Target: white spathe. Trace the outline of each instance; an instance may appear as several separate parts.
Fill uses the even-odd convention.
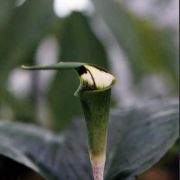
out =
[[[104,89],[110,87],[115,81],[115,77],[111,74],[97,68],[93,66],[88,65],[84,65],[84,66],[87,70],[87,72],[82,74],[81,77],[83,81],[87,82],[89,86],[93,86],[95,85],[95,86],[97,89],[98,90]]]

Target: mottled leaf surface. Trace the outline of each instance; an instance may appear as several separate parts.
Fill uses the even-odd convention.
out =
[[[23,179],[31,176],[38,178],[38,180],[43,179],[44,179],[40,170],[32,160],[30,159],[25,155],[24,155],[22,151],[20,151],[18,147],[15,148],[9,141],[1,136],[0,138],[1,142],[0,149],[0,179],[14,179],[14,180],[19,178]]]
[[[112,112],[109,131],[108,152],[108,156],[106,166],[106,170],[105,179],[110,180],[110,179],[127,180],[132,179],[146,170],[156,163],[168,150],[173,144],[178,137],[178,102],[175,100],[163,100],[159,101],[151,101],[148,103],[144,103],[124,109],[118,108]],[[17,147],[24,153],[33,159],[44,171],[47,175],[48,179],[56,179],[63,180],[67,179],[74,180],[92,180],[92,174],[87,149],[85,125],[84,121],[80,120],[76,120],[72,128],[63,135],[54,134],[48,131],[32,125],[0,122],[0,135],[1,139],[9,142],[13,147]]]
[[[134,176],[140,174],[149,168],[159,160],[168,150],[175,142],[179,135],[178,132],[179,132],[178,128],[179,126],[178,101],[172,100],[163,100],[161,101],[153,101],[149,103],[145,104],[140,104],[127,110],[123,110],[119,111],[119,108],[113,112],[112,119],[112,123],[110,127],[109,146],[110,148],[107,172],[106,175],[106,179],[110,179],[115,176],[118,176],[119,179],[125,179],[130,176]]]
[[[66,132],[64,136],[51,133],[47,130],[31,125],[17,123],[13,123],[1,122],[0,125],[0,137],[5,141],[9,141],[12,146],[19,147],[21,151],[27,155],[42,168],[42,171],[47,175],[48,179],[58,179],[62,180],[69,179],[73,180],[88,179],[92,179],[92,175],[90,169],[90,164],[88,156],[87,147],[85,141],[86,140],[85,133],[85,129],[84,124],[79,123],[75,123],[73,127],[70,132]]]

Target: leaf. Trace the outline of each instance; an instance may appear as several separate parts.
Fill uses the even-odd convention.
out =
[[[0,149],[0,178],[2,179],[7,178],[7,179],[11,178],[15,179],[19,177],[22,177],[22,179],[26,177],[33,176],[37,178],[40,180],[44,179],[38,167],[26,156],[20,151],[16,148],[11,146],[11,145],[7,140],[6,142],[4,138],[0,137],[1,142]]]
[[[171,76],[171,80],[175,82],[175,85],[177,85],[178,77],[178,51],[168,33],[163,29],[157,28],[154,24],[147,21],[142,18],[137,16],[129,11],[124,7],[120,1],[97,0],[93,0],[94,6],[96,10],[102,17],[112,32],[116,39],[128,58],[130,64],[136,78],[137,79],[141,78],[145,74],[154,72],[157,73],[161,72],[167,74]]]
[[[115,147],[110,149],[109,167],[107,170],[106,179],[110,179],[114,177],[118,176],[119,179],[125,179],[130,176],[134,176],[138,175],[142,173],[148,169],[160,159],[176,141],[178,137],[179,118],[178,109],[178,101],[170,100],[154,101],[147,104],[143,104],[133,107],[128,110],[122,111],[116,110],[111,118],[113,119],[112,124],[110,128],[110,132],[114,132],[113,136],[110,136],[109,142],[111,142],[110,147]]]
[[[88,156],[88,152],[87,145],[85,141],[86,138],[85,133],[85,126],[78,121],[71,130],[64,136],[60,135],[56,135],[44,129],[31,125],[24,124],[20,123],[16,123],[0,122],[0,137],[5,140],[10,142],[12,146],[15,146],[20,148],[22,152],[26,153],[30,157],[39,164],[42,169],[46,175],[47,179],[59,179],[63,180],[65,179],[78,180],[85,179],[90,180],[92,179],[92,175],[90,171],[90,162]],[[15,137],[14,139],[11,137]]]
[[[97,38],[91,29],[90,24],[89,26],[88,18],[81,13],[77,12],[73,12],[70,16],[66,18],[61,20],[62,26],[57,31],[58,40],[61,48],[61,51],[59,59],[65,62],[71,61],[75,62],[80,61],[87,63],[95,64],[102,67],[107,68],[108,66],[107,54],[106,53],[103,45]],[[73,75],[67,72],[57,72],[55,77],[49,90],[49,99],[50,107],[52,107],[52,111],[55,119],[54,126],[55,130],[61,130],[67,127],[70,123],[71,119],[82,114],[79,102],[77,98],[73,98],[72,94],[74,93],[79,82],[77,80]],[[67,112],[67,108],[71,110]]]
[[[118,108],[112,112],[112,113],[109,131],[108,152],[108,158],[105,179],[132,180],[135,176],[140,174],[155,164],[171,147],[178,137],[178,102],[175,100],[161,100],[159,101],[152,101],[148,103],[144,103],[125,109]],[[77,180],[92,180],[92,173],[88,156],[87,149],[85,126],[84,121],[76,120],[72,129],[66,132],[65,136],[53,134],[47,130],[44,130],[35,126],[25,124],[15,123],[0,122],[0,137],[5,139],[10,142],[11,145],[18,148],[37,162],[56,179],[62,180],[66,179]],[[48,179],[53,179],[52,177],[48,176]]]

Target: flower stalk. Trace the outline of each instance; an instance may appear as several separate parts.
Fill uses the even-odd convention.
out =
[[[106,150],[108,130],[108,125],[110,105],[111,88],[115,81],[115,77],[103,69],[94,65],[82,63],[67,63],[61,62],[54,65],[29,67],[27,66],[22,66],[23,69],[32,70],[36,70],[65,69],[74,69],[77,73],[80,79],[80,86],[74,94],[79,97],[85,117],[87,129],[88,137],[88,144],[89,154],[91,162],[93,172],[94,180],[103,180],[105,162],[106,160]]]
[[[103,180],[104,169],[106,157],[106,152],[107,136],[108,128],[109,110],[110,96],[111,90],[109,89],[105,91],[95,92],[86,92],[80,93],[80,97],[81,103],[83,108],[86,121],[86,123],[88,135],[89,153],[93,171],[94,179],[95,180]]]

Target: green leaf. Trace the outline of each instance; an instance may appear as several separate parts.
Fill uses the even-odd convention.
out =
[[[12,147],[12,144],[8,143],[8,140],[7,142],[5,137],[4,139],[1,135],[0,140],[1,140],[0,151],[0,165],[1,163],[0,170],[0,178],[2,179],[7,178],[7,179],[11,178],[15,179],[19,177],[31,177],[33,176],[40,180],[44,179],[41,172],[37,166],[26,156],[18,149],[14,147]]]
[[[148,103],[144,103],[125,109],[118,108],[112,112],[109,131],[108,152],[108,158],[105,179],[132,180],[135,176],[140,174],[155,164],[171,147],[178,137],[178,101],[174,100],[162,100],[160,101],[152,101]],[[23,152],[36,161],[45,172],[51,175],[46,177],[49,179],[53,179],[92,180],[92,173],[89,160],[86,140],[87,138],[85,131],[85,126],[84,121],[77,120],[69,131],[64,136],[51,133],[47,130],[31,125],[16,123],[0,122],[0,138],[5,139],[14,147],[18,147]]]
[[[111,149],[109,153],[109,167],[107,170],[106,179],[110,179],[114,177],[118,177],[120,179],[124,179],[138,175],[142,173],[148,169],[160,159],[172,146],[178,138],[179,126],[178,101],[174,100],[165,100],[163,101],[156,101],[145,104],[138,105],[127,110],[118,111],[120,110],[114,111],[114,115],[112,117],[113,120],[110,129],[110,133],[113,132],[113,136],[110,135],[110,139],[109,140]]]
[[[154,72],[157,73],[161,72],[169,76],[170,74],[171,80],[175,82],[175,86],[177,87],[178,75],[178,51],[168,33],[163,29],[157,28],[155,25],[132,13],[125,8],[120,1],[97,0],[93,0],[94,5],[96,10],[103,18],[115,37],[119,44],[122,49],[124,50],[125,54],[128,58],[132,70],[136,78],[137,79],[141,78],[145,74]]]
[[[108,67],[107,56],[104,48],[100,41],[97,38],[91,29],[87,17],[80,13],[74,11],[70,16],[66,18],[61,20],[62,23],[60,29],[57,30],[57,34],[61,50],[60,57],[59,59],[61,59],[66,62],[71,61],[75,62],[80,61],[87,63],[95,64],[102,67],[106,68]],[[52,107],[52,111],[55,119],[54,126],[55,130],[61,130],[67,127],[70,123],[73,118],[82,114],[81,108],[78,99],[73,98],[73,94],[77,87],[79,82],[76,77],[69,73],[64,71],[65,72],[57,72],[55,77],[49,90],[49,97],[50,107]],[[67,112],[67,108],[71,110]]]
[[[86,140],[85,125],[78,121],[69,132],[66,133],[65,136],[54,134],[44,129],[37,127],[33,125],[29,125],[20,123],[16,123],[0,122],[0,137],[5,140],[10,142],[12,146],[19,147],[23,153],[27,154],[30,157],[37,163],[38,163],[46,175],[47,179],[78,179],[76,180],[85,179],[92,179],[92,175],[90,171],[90,162],[88,156],[87,143],[86,145],[85,138]]]

